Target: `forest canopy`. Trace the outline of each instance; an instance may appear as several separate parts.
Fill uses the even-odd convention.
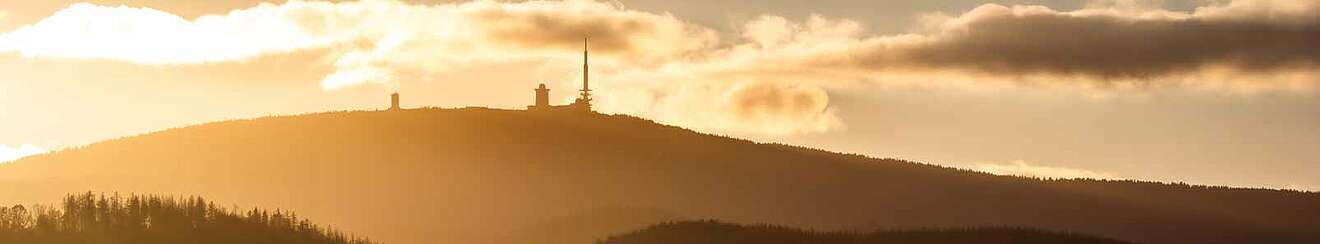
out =
[[[0,206],[0,243],[49,244],[176,244],[181,243],[206,244],[375,244],[369,240],[344,234],[336,230],[316,225],[306,219],[302,219],[292,212],[255,209],[244,211],[222,208],[200,197],[177,198],[151,195],[111,195],[87,193],[66,196],[59,206],[31,205]]]
[[[1039,244],[1057,243],[1080,244],[1123,244],[1128,242],[1070,233],[1049,232],[1035,229],[1002,227],[937,229],[899,230],[879,230],[871,232],[832,232],[805,230],[773,225],[736,225],[707,220],[708,221],[690,221],[660,224],[644,229],[611,237],[597,242],[597,244],[671,244],[675,243],[692,244],[799,244],[803,243],[822,244],[888,244],[892,243],[917,244]]]

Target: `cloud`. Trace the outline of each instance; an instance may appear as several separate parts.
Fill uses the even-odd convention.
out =
[[[285,17],[301,6],[317,6],[313,3],[292,2],[284,6],[263,5],[250,9],[234,11],[225,16],[207,16],[192,20],[186,20],[174,14],[146,8],[110,7],[81,3],[72,5],[34,24],[24,26],[0,36],[0,51],[15,52],[28,57],[90,58],[119,60],[151,65],[228,61],[255,57],[259,55],[327,45],[334,41],[327,37],[308,34],[297,22]]]
[[[1080,76],[1101,80],[1150,79],[1197,72],[1212,68],[1224,68],[1242,72],[1261,72],[1312,69],[1320,58],[1320,49],[1313,43],[1320,43],[1320,3],[1312,1],[1236,0],[1201,7],[1190,13],[1153,9],[1109,7],[1094,7],[1072,11],[1060,11],[1041,6],[1007,6],[987,4],[955,17],[932,15],[926,17],[927,29],[925,33],[871,38],[854,47],[820,56],[812,65],[849,66],[871,70],[953,70],[1005,76],[1035,75]]]
[[[183,65],[210,62],[234,61],[304,49],[329,48],[334,71],[321,80],[322,89],[333,90],[370,83],[395,86],[404,81],[429,81],[456,69],[491,64],[578,59],[584,37],[590,37],[595,77],[611,82],[598,83],[602,94],[596,101],[605,112],[633,113],[691,127],[741,133],[793,134],[826,131],[840,125],[828,103],[828,92],[814,85],[758,75],[731,74],[739,65],[725,65],[731,60],[717,50],[718,37],[713,30],[685,22],[671,15],[628,10],[619,5],[583,0],[506,2],[480,1],[438,5],[413,5],[397,1],[366,1],[338,3],[293,1],[278,5],[268,4],[190,20],[152,9],[76,4],[34,24],[0,35],[0,51],[12,51],[30,57],[111,59],[148,65]]]
[[[1228,90],[1311,89],[1320,77],[1315,65],[1320,56],[1320,3],[1311,1],[1239,0],[1213,2],[1189,12],[1168,11],[1117,0],[1067,12],[1040,6],[984,5],[959,15],[929,14],[915,32],[895,35],[872,35],[857,21],[816,16],[799,21],[769,14],[741,24],[732,40],[722,40],[716,31],[666,14],[631,10],[617,4],[585,0],[502,2],[485,0],[437,5],[416,5],[394,0],[368,0],[340,3],[292,1],[281,4],[267,4],[191,19],[152,9],[75,4],[40,21],[0,35],[0,52],[15,52],[28,57],[111,59],[148,65],[184,65],[211,62],[229,62],[308,49],[325,49],[333,69],[320,82],[322,89],[335,90],[371,83],[395,87],[404,82],[437,81],[456,70],[492,65],[534,62],[552,63],[578,59],[583,36],[591,36],[593,77],[601,81],[597,107],[606,112],[636,114],[689,127],[782,135],[829,131],[845,127],[830,103],[830,91],[858,84],[1039,84],[1114,87],[1176,86]]]
[[[972,169],[978,171],[992,174],[1001,175],[1021,176],[1054,179],[1073,179],[1077,178],[1098,179],[1116,179],[1113,175],[1086,170],[1058,167],[1029,165],[1029,164],[1020,160],[1005,164],[984,163],[976,164]]]
[[[48,150],[29,144],[24,144],[17,147],[10,147],[7,145],[0,144],[0,163],[13,161],[25,157],[38,154],[46,153]]]
[[[825,132],[844,128],[842,121],[836,114],[836,109],[829,104],[829,94],[819,87],[797,83],[784,83],[769,81],[713,81],[700,78],[672,76],[672,81],[662,84],[644,82],[634,82],[625,78],[602,91],[603,100],[596,105],[603,110],[634,114],[644,114],[648,117],[665,123],[682,125],[699,130],[724,132],[739,135],[758,135],[781,136]]]
[[[828,97],[825,92],[818,88],[805,86],[772,84],[747,84],[734,89],[726,96],[730,101],[732,115],[741,120],[769,120],[774,121],[807,117],[811,115],[820,114],[827,109]],[[788,118],[777,118],[784,115]]]
[[[837,73],[855,69],[872,72],[934,72],[950,70],[1005,76],[1038,75],[1082,76],[1102,80],[1153,79],[1219,67],[1248,73],[1313,67],[1320,53],[1312,44],[1320,41],[1320,4],[1312,1],[1260,0],[1219,1],[1190,12],[1176,12],[1130,4],[1096,5],[1073,11],[1060,11],[1041,6],[1009,6],[986,4],[955,17],[936,13],[925,17],[925,29],[917,33],[889,36],[866,36],[858,22],[814,17],[804,23],[795,23],[770,15],[745,24],[742,42],[731,43],[734,49],[718,49],[714,32],[668,15],[629,10],[621,6],[589,1],[532,1],[516,3],[480,1],[440,5],[412,5],[398,1],[372,0],[342,3],[294,1],[278,5],[268,4],[190,20],[152,9],[75,4],[39,22],[0,37],[0,50],[12,50],[30,56],[115,59],[148,64],[172,64],[237,60],[307,48],[340,47],[336,66],[346,73],[326,76],[327,89],[389,78],[400,69],[437,70],[472,62],[538,58],[580,48],[580,37],[591,36],[598,51],[649,64],[708,60],[740,61],[722,56],[745,54],[737,48],[783,49],[754,61],[785,72],[803,69]],[[416,57],[403,52],[424,51],[452,54],[439,57]]]
[[[151,8],[112,7],[81,3],[70,6],[34,24],[0,35],[0,51],[16,52],[29,57],[89,58],[118,60],[151,65],[189,64],[243,60],[259,56],[315,48],[336,48],[335,66],[345,73],[328,75],[322,87],[338,88],[344,85],[379,81],[370,79],[387,79],[390,72],[405,68],[443,70],[446,66],[477,61],[509,61],[562,53],[581,48],[583,37],[592,37],[594,47],[601,53],[627,56],[632,60],[656,60],[699,50],[713,42],[714,33],[703,28],[693,28],[672,16],[625,10],[618,6],[582,0],[568,1],[532,1],[517,3],[481,1],[441,5],[413,5],[393,0],[367,0],[341,3],[292,1],[280,5],[264,4],[219,15],[209,15],[190,20]]]
[[[1222,90],[1233,92],[1267,90],[1312,90],[1320,75],[1315,69],[1320,53],[1313,43],[1320,43],[1320,2],[1236,0],[1214,2],[1190,12],[1169,11],[1130,4],[1103,5],[1095,4],[1083,9],[1063,11],[1037,6],[986,4],[959,15],[931,14],[923,17],[922,25],[910,33],[891,35],[871,35],[858,23],[852,20],[813,16],[803,21],[795,21],[776,16],[763,16],[748,22],[739,31],[743,39],[731,43],[730,48],[712,50],[704,69],[716,75],[790,76],[800,80],[840,83],[902,84],[1015,85],[1024,84],[1106,89],[1164,87]]]
[[[608,67],[607,57],[629,65],[644,66],[675,60],[704,50],[718,41],[715,32],[703,27],[691,25],[672,16],[627,10],[619,6],[584,0],[570,1],[533,1],[514,3],[479,1],[456,4],[427,6],[411,5],[393,1],[381,3],[398,9],[375,16],[362,17],[368,20],[330,15],[320,15],[305,23],[318,29],[341,31],[347,29],[393,29],[367,37],[369,46],[353,45],[341,48],[335,66],[345,74],[376,74],[359,76],[373,79],[344,80],[338,73],[330,75],[322,86],[328,88],[342,87],[328,84],[362,84],[390,79],[382,79],[405,73],[426,77],[472,65],[558,59],[573,59],[580,54],[584,38],[590,37],[595,60],[605,61],[604,67]],[[378,27],[355,24],[343,26],[326,23],[363,23],[381,23]],[[394,16],[411,16],[402,20]],[[344,8],[356,8],[344,4]]]

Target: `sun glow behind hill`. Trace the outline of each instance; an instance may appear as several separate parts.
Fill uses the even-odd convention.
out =
[[[24,144],[16,147],[11,147],[7,145],[0,145],[0,163],[4,163],[25,157],[38,154],[45,153],[48,151],[43,148],[28,144]]]

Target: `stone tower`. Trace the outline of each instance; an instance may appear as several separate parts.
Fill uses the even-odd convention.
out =
[[[535,90],[535,100],[534,107],[544,108],[549,107],[549,90],[543,82]]]
[[[389,109],[392,110],[400,110],[399,95],[398,93],[395,93],[391,94],[391,105]]]

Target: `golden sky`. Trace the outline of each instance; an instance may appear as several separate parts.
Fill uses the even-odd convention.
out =
[[[1011,174],[1127,178],[1226,185],[1320,190],[1320,101],[1315,97],[1320,44],[1320,2],[1287,0],[1148,1],[1134,0],[1086,1],[831,1],[810,4],[797,1],[406,1],[370,0],[326,2],[314,1],[22,1],[0,4],[0,146],[0,160],[162,129],[219,120],[323,111],[384,108],[389,92],[402,92],[405,106],[519,108],[531,102],[531,89],[540,82],[550,85],[554,101],[568,102],[579,84],[581,37],[591,36],[593,85],[599,111],[634,115],[707,132]]]

